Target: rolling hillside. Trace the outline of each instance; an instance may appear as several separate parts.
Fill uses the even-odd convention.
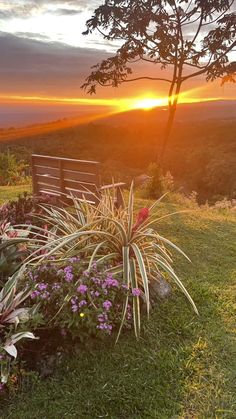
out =
[[[149,163],[155,161],[159,148],[167,112],[163,109],[157,108],[149,111],[137,110],[114,115],[110,115],[104,118],[95,118],[91,115],[75,117],[44,124],[18,128],[2,129],[0,133],[0,147],[2,151],[8,149],[22,157],[29,160],[32,152],[63,156],[84,159],[95,159],[101,161],[103,165],[103,176],[109,179],[113,176],[122,179],[127,180],[136,175],[146,172]],[[169,170],[175,178],[177,188],[182,188],[187,194],[193,190],[197,191],[201,202],[207,199],[214,200],[224,196],[234,198],[236,189],[236,107],[234,102],[215,102],[209,103],[186,105],[180,105],[170,144],[166,154],[165,163],[165,171]]]

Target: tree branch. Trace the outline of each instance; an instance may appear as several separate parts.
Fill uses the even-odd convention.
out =
[[[227,8],[226,10],[225,10],[218,16],[213,20],[203,24],[202,26],[206,26],[214,23],[218,21],[220,18],[224,16],[227,11],[229,11],[234,2],[234,0],[232,0],[230,4]]]
[[[147,76],[141,76],[143,77],[139,77],[130,79],[126,79],[122,80],[122,83],[126,82],[130,82],[134,81],[143,80],[143,79],[156,81],[162,81],[170,83],[172,83],[172,81],[168,79],[160,78],[151,77]]]
[[[204,73],[214,65],[222,58],[230,52],[236,45],[236,41],[234,41],[234,43],[229,47],[228,47],[226,51],[222,54],[214,61],[210,64],[208,62],[208,65],[203,69],[197,72],[196,72],[184,77],[182,77],[182,81],[185,81],[189,79],[190,78],[200,75]]]

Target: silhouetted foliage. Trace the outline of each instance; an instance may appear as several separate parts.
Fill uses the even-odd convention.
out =
[[[232,81],[235,70],[235,63],[230,63],[230,53],[236,45],[236,14],[230,10],[234,0],[160,0],[156,1],[150,0],[145,1],[123,0],[107,0],[95,10],[92,18],[87,21],[87,29],[83,34],[88,34],[96,30],[109,42],[117,40],[121,45],[117,50],[115,55],[104,60],[99,64],[93,66],[91,74],[87,78],[82,87],[90,94],[95,93],[97,86],[111,86],[116,87],[123,83],[139,80],[154,80],[168,83],[169,115],[163,137],[162,145],[159,154],[162,161],[173,125],[180,91],[185,82],[195,77],[204,75],[208,82],[220,77],[224,77],[223,82]],[[173,73],[170,77],[148,74],[138,77],[132,77],[133,70],[130,64],[139,61],[150,62],[162,70],[170,67]]]

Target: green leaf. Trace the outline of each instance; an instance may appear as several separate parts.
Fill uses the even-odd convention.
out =
[[[148,316],[149,315],[150,307],[149,289],[149,285],[147,275],[145,264],[142,254],[138,246],[134,243],[131,246],[134,252],[139,268],[142,279],[145,294],[147,309]]]
[[[105,244],[105,241],[104,241],[100,243],[95,247],[95,249],[92,254],[90,260],[88,268],[88,271],[90,271],[92,267],[94,260],[97,254],[97,253],[101,247]]]
[[[11,356],[15,358],[17,357],[17,350],[15,346],[16,345],[10,344],[12,345],[7,345],[3,346],[3,349]]]
[[[171,276],[174,281],[179,287],[185,295],[191,304],[196,314],[200,314],[198,312],[198,310],[192,298],[180,280],[173,270],[166,264],[163,261],[159,260],[157,262],[158,266],[159,265]]]
[[[139,339],[140,335],[140,309],[139,296],[133,296],[133,318],[135,334],[137,339]],[[138,288],[138,285],[136,273],[136,266],[135,259],[132,258],[130,261],[130,272],[131,284],[132,288]]]
[[[127,311],[128,303],[129,296],[127,295],[125,299],[125,301],[123,305],[123,308],[121,321],[120,325],[116,339],[115,344],[118,342],[120,335],[121,332],[123,327]]]
[[[130,283],[130,273],[129,256],[129,250],[130,250],[128,246],[124,246],[122,249],[123,261],[123,279],[124,283],[128,286],[129,289]]]
[[[133,188],[134,184],[133,181],[132,181],[129,193],[128,210],[128,239],[130,240],[132,232],[133,224],[133,214],[134,196]]]

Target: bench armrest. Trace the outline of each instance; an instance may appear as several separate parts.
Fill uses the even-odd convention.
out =
[[[103,190],[115,188],[120,188],[125,186],[126,184],[122,182],[118,183],[115,183],[107,185],[102,186],[100,189],[101,191]]]

